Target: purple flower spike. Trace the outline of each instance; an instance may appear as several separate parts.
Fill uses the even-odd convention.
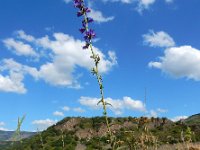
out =
[[[91,10],[90,9],[86,7],[85,9],[84,7],[84,11],[87,13],[91,12]]]
[[[88,23],[90,23],[94,21],[92,18],[87,18]]]
[[[82,22],[82,26],[85,28],[87,25],[86,21],[84,19]]]
[[[78,30],[82,33],[83,33],[87,30],[84,28],[82,28]]]
[[[85,18],[82,22],[83,27],[84,26],[88,23],[90,23],[94,21],[92,18],[87,17],[85,21]]]
[[[83,28],[86,28],[86,23],[81,22],[83,23],[82,24]]]
[[[83,16],[82,24],[82,28],[79,29],[79,31],[83,34],[84,32],[85,46],[83,46],[83,49],[85,49],[89,48],[90,44],[92,39],[95,38],[96,35],[94,31],[95,30],[89,29],[88,24],[94,21],[92,18],[88,17],[87,18],[87,13],[91,12],[91,10],[87,7],[85,7],[84,0],[74,0],[74,5],[77,9],[78,8],[77,16],[79,17]]]
[[[74,0],[74,3],[83,3],[83,0]]]
[[[83,0],[74,0],[74,5],[76,8],[80,8],[80,10],[83,6]]]
[[[83,12],[82,11],[78,11],[77,14],[78,18],[79,17],[83,15]]]
[[[77,8],[82,8],[83,7],[81,3],[76,3],[73,5]]]
[[[89,40],[89,41],[95,37],[96,35],[94,31],[95,30],[90,29],[90,30],[86,32],[85,37],[84,35],[85,40]]]
[[[88,48],[90,44],[87,42],[85,46],[83,46],[83,49],[87,49]]]
[[[83,0],[74,0],[74,3],[83,3]]]

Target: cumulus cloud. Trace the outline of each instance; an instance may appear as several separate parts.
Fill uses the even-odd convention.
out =
[[[159,108],[158,107],[157,112],[161,113],[165,113],[169,111],[167,109],[163,109]]]
[[[54,85],[74,85],[77,83],[72,74],[73,73],[76,66],[82,67],[87,69],[90,70],[93,66],[94,65],[92,60],[90,59],[90,55],[91,55],[89,50],[83,51],[82,48],[83,44],[84,46],[84,42],[79,40],[74,39],[73,37],[66,34],[60,33],[56,33],[52,36],[54,36],[55,40],[50,40],[47,36],[39,39],[38,38],[37,43],[41,46],[46,49],[50,49],[52,51],[53,55],[53,61],[45,64],[40,67],[40,76],[47,82]],[[113,66],[117,64],[116,57],[115,53],[113,51],[109,51],[108,54],[108,60],[106,57],[98,48],[94,47],[94,51],[100,56],[101,60],[100,64],[99,65],[99,71],[102,73],[108,72]]]
[[[8,129],[3,127],[0,127],[0,131],[12,131]]]
[[[104,2],[118,2],[130,4],[131,3],[136,0],[101,0]],[[72,2],[72,0],[64,0],[65,4],[66,3]]]
[[[53,112],[54,117],[55,116],[59,116],[62,117],[64,116],[64,113],[59,111],[57,111]]]
[[[114,16],[106,17],[105,17],[101,11],[93,9],[92,2],[91,1],[87,2],[90,4],[88,4],[89,6],[91,11],[92,12],[88,13],[88,17],[94,18],[93,19],[94,21],[100,23],[108,22],[113,20],[114,18]],[[64,0],[64,2],[68,4],[68,3],[72,1],[70,0]]]
[[[53,125],[57,123],[57,120],[46,119],[44,120],[35,120],[31,123],[36,126],[36,128],[40,131],[47,129],[48,127]]]
[[[137,5],[136,8],[136,12],[137,10],[140,14],[141,13],[146,9],[150,9],[148,8],[156,2],[156,0],[101,0],[104,2],[120,2],[124,4],[131,4],[135,3]]]
[[[141,14],[144,12],[142,11],[149,9],[151,5],[152,5],[158,1],[159,0],[100,0],[105,3],[106,2],[113,2],[111,3],[117,2],[125,4],[135,4],[136,6],[135,10]],[[175,0],[163,0],[164,2],[168,4],[173,2]],[[64,0],[64,2],[68,4],[70,2],[72,2],[72,0]],[[89,3],[90,5],[90,0]]]
[[[154,4],[156,0],[138,0],[138,7],[137,5],[136,10],[140,13],[144,12],[142,11],[149,8],[150,6],[150,5]]]
[[[158,0],[101,0],[104,2],[120,2],[125,4],[138,3],[144,5],[146,7],[150,7],[147,5],[150,5],[156,2]],[[167,3],[175,1],[173,0],[162,0],[165,1]],[[65,1],[69,1],[71,0],[67,0]]]
[[[149,115],[151,117],[158,117],[158,115],[157,111],[153,110],[150,110]]]
[[[70,109],[70,107],[66,106],[62,107],[62,110],[65,111],[69,111]]]
[[[165,47],[164,54],[164,55],[159,57],[157,61],[152,61],[148,63],[149,68],[154,68],[159,69],[163,72],[173,77],[178,78],[183,78],[192,79],[196,81],[200,81],[200,50],[192,47],[193,46],[187,45],[179,46],[175,46],[175,42],[174,41],[166,32],[162,31],[155,33],[152,30],[150,33],[143,35],[145,44],[146,43],[150,45],[148,46],[157,47]]]
[[[0,126],[5,126],[5,123],[4,122],[0,122]]]
[[[49,32],[54,30],[54,26],[49,26],[51,27],[45,27],[45,31]]]
[[[158,117],[161,113],[165,113],[169,111],[168,110],[159,108],[155,109],[157,110],[153,110],[153,109],[148,112],[148,116],[151,117]]]
[[[23,30],[19,30],[15,32],[18,38],[21,39],[25,40],[29,42],[33,42],[35,39],[33,36],[29,35],[27,35]]]
[[[22,84],[23,76],[23,75],[16,73],[11,73],[9,74],[11,75],[7,76],[0,75],[0,91],[7,92],[22,93],[20,94],[25,93],[26,93],[26,90],[23,83]]]
[[[139,100],[133,100],[132,98],[128,97],[123,97],[123,99],[117,99],[107,98],[104,100],[112,105],[113,106],[108,105],[108,107],[115,115],[119,115],[122,114],[125,109],[130,110],[136,111],[145,112],[146,110],[145,106],[143,102]],[[100,99],[99,98],[85,97],[80,97],[79,101],[81,105],[86,106],[92,109],[100,109],[101,107],[101,105],[97,105]]]
[[[175,43],[173,39],[170,35],[163,31],[156,32],[156,33],[152,30],[150,30],[149,33],[143,35],[145,45],[146,44],[147,44],[152,47],[162,47],[166,48],[167,47],[171,47],[175,46]]]
[[[1,63],[0,71],[3,72],[7,70],[9,70],[9,74],[4,76],[0,74],[0,91],[7,92],[26,93],[26,90],[22,81],[24,77],[24,76],[21,70],[22,69],[20,64],[17,63],[11,59],[4,59]]]
[[[9,72],[7,73],[9,74],[5,75],[0,74],[0,91],[7,92],[21,93],[20,94],[26,93],[27,90],[26,89],[23,82],[24,76],[25,74],[29,74],[37,78],[37,69],[18,63],[12,59],[3,59],[0,64],[1,64],[0,69],[0,73],[2,73]]]
[[[135,1],[133,0],[101,0],[104,2],[119,2],[129,4]]]
[[[174,0],[165,0],[166,3],[170,3],[174,2]]]
[[[200,80],[200,50],[194,48],[190,46],[182,46],[178,47],[175,47],[169,48],[165,50],[164,56],[160,57],[159,60],[160,61],[153,61],[149,63],[149,67],[160,69],[162,71],[174,77],[175,77],[179,78],[184,77],[198,81]]]
[[[129,4],[136,3],[137,5],[136,10],[140,13],[141,13],[144,11],[142,10],[149,9],[150,5],[152,5],[157,1],[155,0],[101,0],[104,2],[120,2],[125,4]]]
[[[28,44],[23,43],[22,41],[18,41],[12,38],[8,38],[8,39],[3,40],[3,42],[7,48],[14,51],[14,53],[15,53],[20,56],[29,56],[38,57],[37,53],[36,53],[32,47]]]
[[[5,128],[5,123],[4,122],[0,122],[0,130],[3,131],[11,131],[9,129]]]
[[[0,75],[0,90],[3,91],[22,93],[26,92],[23,82],[24,76],[26,73],[30,75],[35,79],[45,80],[45,82],[55,86],[62,86],[72,88],[81,88],[81,84],[77,81],[79,76],[76,73],[76,68],[81,67],[90,70],[94,65],[94,63],[90,56],[91,55],[89,50],[82,50],[82,46],[85,44],[82,40],[75,39],[71,36],[63,33],[53,33],[53,39],[47,36],[42,37],[40,38],[36,38],[31,35],[28,35],[22,30],[16,32],[18,39],[31,43],[32,45],[45,51],[45,58],[47,58],[47,61],[40,64],[37,68],[28,66],[18,63],[11,59],[6,59],[12,61],[13,64],[17,64],[17,69],[13,70],[15,67],[8,67],[4,64],[0,67],[9,72],[7,76]],[[114,51],[108,51],[107,55],[103,54],[100,49],[94,46],[94,51],[100,56],[101,60],[99,67],[99,71],[102,73],[106,73],[111,70],[113,66],[117,65],[117,59]]]
[[[189,117],[187,116],[177,116],[171,119],[173,122],[176,122],[183,119],[187,119]]]
[[[114,16],[107,17],[103,16],[102,12],[98,10],[91,9],[91,12],[87,15],[90,17],[94,19],[94,21],[99,22],[97,23],[101,23],[111,21],[114,19]]]
[[[84,113],[86,111],[80,107],[75,107],[77,108],[73,108],[73,111],[80,113]]]

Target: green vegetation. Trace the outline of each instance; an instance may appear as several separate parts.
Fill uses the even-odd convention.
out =
[[[123,149],[146,149],[154,147],[155,148],[167,144],[172,144],[188,142],[195,142],[200,141],[200,124],[187,124],[187,120],[174,123],[166,118],[153,118],[153,117],[149,119],[144,117],[138,118],[128,117],[123,118],[109,118],[109,122],[111,126],[111,130],[116,137],[114,146],[115,148],[119,147]],[[9,143],[3,144],[5,150],[44,150],[73,150],[79,145],[85,146],[87,150],[102,149],[110,149],[111,147],[108,141],[110,139],[106,133],[106,126],[104,117],[82,118],[83,117],[72,118],[68,117],[54,125],[50,127],[46,130],[28,139],[25,139],[20,142],[16,142],[13,146]],[[6,148],[7,145],[11,145]]]

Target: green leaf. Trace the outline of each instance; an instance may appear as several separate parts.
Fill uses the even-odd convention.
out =
[[[102,101],[103,103],[103,99],[102,99],[96,104],[99,105]]]
[[[105,102],[105,105],[109,105],[113,107],[112,104],[111,104],[107,102]]]

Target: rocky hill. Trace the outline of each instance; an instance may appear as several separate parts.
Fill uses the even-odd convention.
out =
[[[196,114],[191,116],[184,120],[185,123],[189,125],[200,125],[200,113],[198,114]]]
[[[104,147],[104,149],[108,149],[109,145],[107,141],[108,139],[106,131],[107,131],[106,125],[103,117],[84,118],[82,117],[67,117],[61,121],[41,133],[34,136],[28,139],[24,139],[22,143],[18,143],[13,146],[8,148],[9,149],[22,150],[20,149],[35,150],[45,149],[49,150],[53,149],[60,150],[64,149],[68,150],[72,150],[76,149],[78,150],[85,149],[89,150],[98,149]],[[143,117],[139,118],[130,117],[118,118],[109,118],[110,123],[112,132],[115,134],[116,138],[122,141],[127,145],[130,139],[133,143],[138,141],[136,140],[141,140],[141,135],[145,135],[147,137],[156,139],[157,143],[160,145],[168,143],[177,143],[182,142],[181,135],[187,134],[188,127],[192,129],[192,133],[191,137],[192,141],[200,141],[200,125],[198,122],[199,115],[194,115],[183,121],[173,122],[166,118],[147,118]]]

